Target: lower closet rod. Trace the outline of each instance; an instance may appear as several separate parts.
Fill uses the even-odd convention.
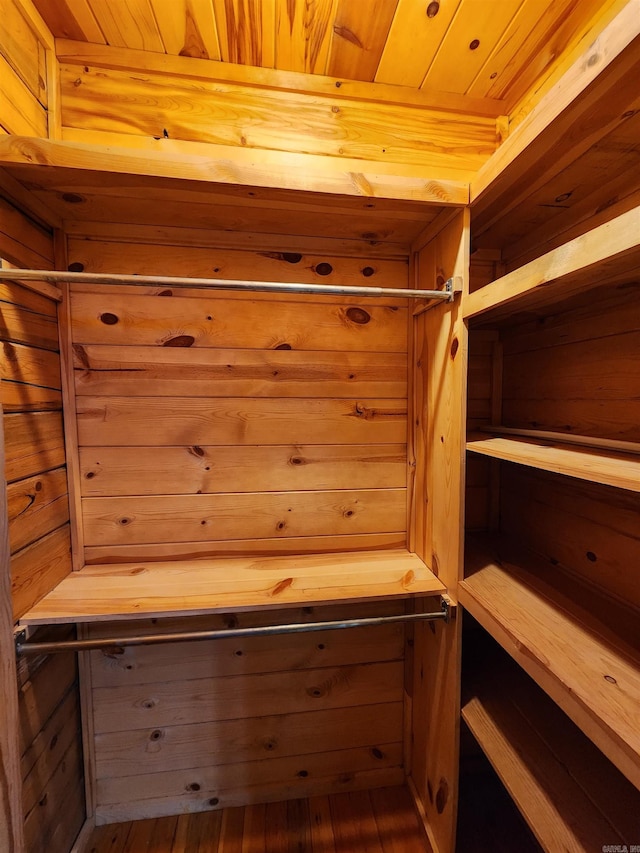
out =
[[[443,598],[440,611],[420,613],[358,618],[342,620],[301,623],[290,623],[242,628],[220,629],[147,635],[52,642],[30,642],[26,640],[26,631],[20,631],[16,636],[16,652],[18,656],[42,654],[70,651],[84,651],[106,649],[140,645],[151,645],[174,642],[229,638],[241,638],[270,635],[377,626],[389,623],[400,623],[441,620],[449,621],[449,604]]]

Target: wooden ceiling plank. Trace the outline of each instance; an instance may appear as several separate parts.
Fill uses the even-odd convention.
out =
[[[477,3],[461,3],[451,24],[426,75],[422,85],[444,91],[450,91],[465,94],[482,67],[494,50],[522,4],[523,0],[502,0],[498,3],[491,3],[489,9],[479,14]]]
[[[563,18],[569,11],[573,11],[580,0],[553,0],[542,8],[538,0],[525,0],[505,31],[502,37],[466,92],[475,97],[496,97],[503,98],[515,79],[525,72],[527,65],[543,51],[545,44],[551,37],[558,20]]]
[[[635,15],[640,18],[640,6],[636,0],[578,0],[563,12],[553,16],[548,36],[532,50],[520,72],[513,76],[509,88],[501,93],[506,102],[506,112],[510,114],[512,127],[518,125],[529,113],[551,87],[555,85],[576,60],[627,5],[635,6]]]
[[[339,0],[334,25],[326,71],[331,76],[348,78],[352,80],[373,81],[380,61],[398,2],[398,0],[372,0],[366,15],[362,15],[362,4],[357,0]]]
[[[402,86],[347,80],[332,77],[245,66],[227,61],[221,62],[178,56],[159,56],[153,53],[109,46],[88,44],[79,41],[57,40],[56,46],[59,62],[69,65],[88,66],[97,65],[118,70],[135,69],[139,72],[151,72],[166,76],[220,83],[233,83],[261,88],[328,96],[342,100],[356,100],[429,109],[440,109],[469,116],[480,116],[494,118],[504,113],[504,104],[496,99],[471,98],[454,94],[444,94],[428,90],[421,91]],[[225,37],[221,32],[220,36],[222,45]]]
[[[220,60],[220,55],[217,28],[211,0],[171,0],[171,4],[163,0],[150,0],[151,4],[167,54],[204,59]]]
[[[99,24],[108,44],[125,47],[164,53],[164,45],[149,0],[112,0],[108,3],[104,3],[99,0],[89,0],[91,8]]]
[[[275,63],[275,0],[213,0],[213,5],[219,38],[221,59],[227,62],[267,68],[273,68]]]
[[[526,118],[513,132],[481,169],[472,183],[471,192],[472,202],[481,202],[479,209],[489,204],[484,197],[495,180],[500,177],[503,190],[508,192],[510,180],[516,180],[522,172],[522,166],[512,170],[512,177],[506,179],[505,171],[523,158],[532,145],[564,113],[584,112],[597,97],[597,93],[589,98],[588,93],[590,84],[613,65],[616,59],[626,52],[623,58],[624,66],[616,71],[617,79],[624,79],[628,65],[633,75],[636,63],[632,43],[640,38],[640,0],[632,0],[601,34],[593,45],[586,49],[556,85],[551,89]],[[589,141],[573,140],[577,146],[584,145],[583,150],[589,147]],[[607,127],[600,131],[601,137],[612,129]],[[575,159],[575,151],[571,158]]]
[[[104,149],[100,158],[95,158],[95,146],[7,136],[0,139],[0,165],[35,163],[72,169],[89,169],[104,172],[106,183],[110,172],[178,178],[216,183],[280,188],[363,197],[402,199],[438,205],[463,205],[468,203],[469,194],[468,183],[454,180],[433,180],[426,176],[424,168],[398,164],[374,163],[369,171],[363,161],[285,152],[261,151],[258,159],[252,151],[238,147],[178,142],[164,139],[163,151],[120,149]]]
[[[421,86],[460,4],[461,0],[443,0],[434,4],[417,3],[413,0],[399,0],[397,8],[375,78],[376,82],[416,87]],[[428,8],[438,9],[433,17],[429,17]]]
[[[40,14],[44,18],[49,29],[56,38],[69,39],[75,39],[100,44],[105,44],[106,40],[89,4],[88,0],[56,0],[55,4],[47,0],[34,0],[34,4]]]
[[[311,73],[324,73],[328,56],[331,33],[331,24],[334,19],[337,0],[316,0],[312,3],[291,3],[291,0],[276,0],[275,67],[284,70]]]

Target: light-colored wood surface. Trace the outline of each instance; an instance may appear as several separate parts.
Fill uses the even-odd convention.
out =
[[[611,282],[629,277],[638,264],[637,236],[640,229],[640,208],[635,208],[602,225],[514,271],[470,295],[465,302],[464,315],[469,319],[491,311],[493,319],[505,315],[505,310],[527,310],[538,303],[544,304],[596,286],[604,279]]]
[[[212,613],[226,610],[327,603],[334,601],[436,595],[445,591],[445,587],[414,554],[399,551],[253,559],[233,558],[140,565],[88,566],[68,578],[22,617],[24,624],[51,623],[69,621],[79,622],[152,615]]]
[[[416,468],[411,526],[413,547],[446,586],[455,603],[458,577],[461,573],[462,536],[463,472],[464,449],[460,442],[465,406],[466,334],[459,297],[452,304],[440,305],[414,318],[412,362],[412,429]],[[460,624],[454,616],[452,623],[435,626],[416,626],[413,637],[413,656],[408,681],[409,706],[407,735],[411,780],[426,816],[427,830],[435,848],[453,849],[457,800]],[[454,276],[460,277],[466,292],[468,288],[468,213],[460,212],[455,218],[443,220],[443,227],[416,256],[416,277],[421,286],[426,287]]]
[[[151,845],[159,853],[210,853],[226,851],[242,851],[246,853],[286,853],[292,849],[317,853],[351,853],[358,849],[394,853],[429,853],[430,849],[423,838],[408,791],[402,787],[389,787],[356,793],[338,793],[304,798],[286,803],[278,802],[203,813],[108,825],[95,828],[85,849],[99,853],[134,853],[134,849],[145,849]]]
[[[555,472],[593,482],[601,483],[633,491],[640,491],[640,459],[638,455],[585,447],[538,439],[501,436],[491,437],[480,434],[472,434],[467,441],[467,450],[487,456],[539,469]]]
[[[640,794],[546,696],[515,665],[507,666],[490,659],[477,671],[462,710],[462,717],[487,756],[545,850],[589,851],[612,843],[622,845],[629,841],[637,830],[637,811],[640,804]]]
[[[578,606],[548,583],[536,578],[536,566],[539,558],[504,544],[492,545],[482,540],[475,540],[469,545],[465,578],[460,585],[460,602],[577,724],[609,759],[637,786],[640,779],[640,742],[638,738],[637,711],[640,692],[640,661],[637,653],[617,635],[615,623],[609,628],[606,623]]]

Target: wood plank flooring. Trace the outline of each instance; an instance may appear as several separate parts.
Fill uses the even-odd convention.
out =
[[[415,812],[410,794],[405,787],[392,787],[374,790],[353,792],[190,814],[102,826],[95,829],[85,849],[85,853],[361,853],[431,853]]]

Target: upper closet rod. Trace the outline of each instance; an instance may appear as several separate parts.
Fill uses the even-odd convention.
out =
[[[454,296],[454,279],[446,281],[444,290],[426,290],[380,287],[349,286],[242,280],[234,280],[161,276],[94,273],[38,270],[0,269],[0,281],[31,282],[43,281],[52,284],[71,282],[95,284],[180,287],[197,287],[226,290],[236,290],[369,297],[384,296],[452,301]]]

